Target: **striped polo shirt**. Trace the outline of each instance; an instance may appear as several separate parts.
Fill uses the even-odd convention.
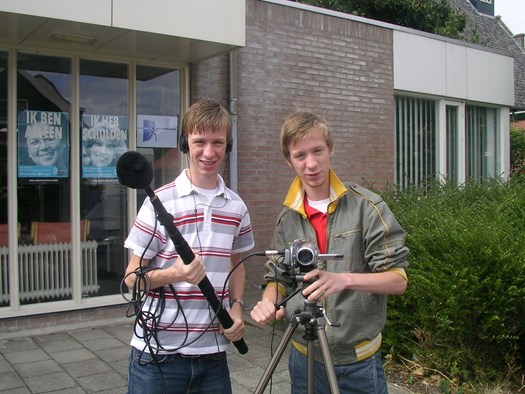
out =
[[[192,249],[199,250],[209,279],[225,308],[229,310],[229,291],[225,281],[230,269],[231,255],[245,252],[255,247],[250,218],[246,205],[238,195],[226,187],[222,178],[218,175],[218,187],[214,196],[207,197],[191,184],[184,170],[174,181],[157,189],[155,193],[169,213],[173,215],[175,225]],[[227,350],[229,341],[218,333],[219,323],[217,318],[211,322],[214,313],[198,286],[185,282],[173,283],[174,293],[168,285],[164,287],[165,309],[160,313],[157,308],[158,296],[151,290],[142,309],[144,315],[153,315],[157,320],[146,321],[147,333],[137,324],[131,343],[134,348],[148,350],[144,339],[145,335],[152,337],[149,344],[160,353],[207,354]],[[159,268],[168,267],[174,264],[178,254],[165,229],[156,219],[156,214],[150,200],[146,199],[138,213],[136,220],[124,244],[126,248],[132,249],[134,254],[150,260],[149,267]],[[151,332],[155,324],[155,332]]]

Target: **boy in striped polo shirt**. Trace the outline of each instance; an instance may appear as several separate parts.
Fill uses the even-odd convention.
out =
[[[242,339],[245,330],[243,319],[245,273],[243,264],[232,270],[240,260],[240,255],[255,246],[247,207],[239,196],[227,187],[219,173],[220,167],[231,148],[231,118],[227,110],[215,102],[202,100],[192,105],[183,118],[179,145],[182,152],[187,154],[189,165],[174,181],[159,188],[155,193],[169,213],[173,215],[176,226],[195,253],[195,259],[187,265],[182,261],[163,226],[158,223],[152,203],[146,199],[124,244],[133,252],[126,271],[126,286],[141,291],[141,308],[137,312],[128,373],[128,393],[192,392],[197,393],[232,393],[226,354],[229,342]],[[233,325],[225,330],[197,285],[207,276],[233,321]]]

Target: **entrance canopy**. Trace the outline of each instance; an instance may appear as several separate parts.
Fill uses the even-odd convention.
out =
[[[0,44],[18,47],[49,48],[70,51],[87,52],[95,55],[132,57],[138,59],[161,62],[192,63],[245,45],[245,0],[176,0],[159,0],[155,1],[133,0],[64,0],[28,0],[22,1],[0,0]]]

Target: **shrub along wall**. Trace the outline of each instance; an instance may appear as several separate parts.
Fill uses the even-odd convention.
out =
[[[447,185],[428,185],[424,188],[401,192],[393,191],[382,194],[407,233],[407,243],[410,249],[409,287],[402,297],[390,297],[384,349],[415,360],[420,364],[437,370],[461,381],[482,382],[521,379],[525,369],[525,177],[514,177],[507,183],[494,180],[481,185],[471,182],[460,188]]]

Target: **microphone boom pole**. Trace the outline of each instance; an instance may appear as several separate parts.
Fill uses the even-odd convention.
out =
[[[185,264],[189,264],[194,260],[195,256],[189,245],[173,222],[173,216],[167,212],[164,206],[149,185],[152,179],[152,170],[146,158],[138,152],[130,151],[123,154],[119,159],[117,163],[117,171],[119,182],[131,188],[143,188],[146,192],[157,214],[159,222],[164,226],[174,245],[177,252]],[[198,285],[199,288],[212,308],[222,326],[227,329],[233,325],[233,321],[227,310],[223,306],[218,297],[212,284],[206,275]],[[248,348],[243,338],[232,342],[241,354],[247,353]]]

